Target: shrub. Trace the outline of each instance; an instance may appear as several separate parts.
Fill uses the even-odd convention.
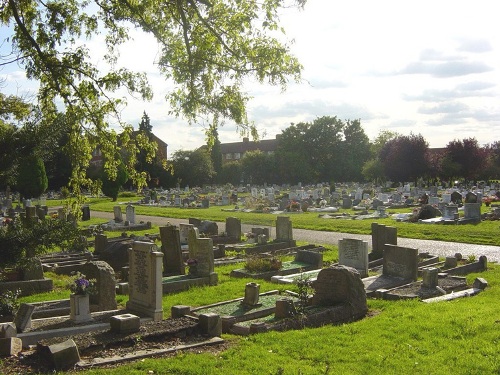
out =
[[[19,306],[18,299],[20,293],[19,289],[14,291],[7,291],[1,294],[0,295],[0,316],[6,316],[13,315],[17,310]]]
[[[4,260],[7,266],[13,266],[18,264],[24,259],[28,257],[33,257],[41,254],[56,246],[66,249],[70,249],[81,240],[80,232],[72,223],[56,219],[48,219],[36,222],[29,220],[23,220],[17,218],[10,221],[8,225],[0,229],[0,258]]]
[[[259,272],[266,272],[275,270],[279,270],[281,268],[282,264],[281,260],[275,257],[269,258],[265,258],[256,256],[252,256],[247,259],[245,266],[245,269],[250,272],[254,273]]]

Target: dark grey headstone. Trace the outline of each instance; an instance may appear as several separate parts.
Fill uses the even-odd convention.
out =
[[[31,304],[25,303],[21,303],[15,316],[14,321],[18,333],[24,332],[27,328],[31,328],[31,317],[35,308],[35,306]]]

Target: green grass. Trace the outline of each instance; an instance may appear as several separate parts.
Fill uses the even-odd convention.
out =
[[[319,328],[282,332],[272,332],[244,337],[223,334],[223,338],[230,343],[229,348],[218,353],[179,353],[170,358],[147,359],[113,368],[97,369],[80,372],[86,374],[182,374],[186,375],[205,374],[389,374],[498,374],[500,370],[500,361],[498,354],[500,339],[498,304],[500,297],[500,266],[492,265],[486,273],[468,275],[468,284],[478,277],[486,278],[490,286],[478,296],[443,303],[427,304],[416,301],[396,301],[368,300],[369,312],[368,317],[356,322],[337,326],[329,325]],[[172,305],[202,306],[244,296],[245,283],[256,280],[229,277],[231,270],[243,267],[241,263],[217,267],[219,285],[211,287],[195,287],[188,290],[163,297],[164,316],[168,318]],[[51,274],[46,274],[54,280],[55,292],[21,298],[23,302],[68,298],[70,293],[66,288],[68,277]],[[276,289],[297,291],[295,286],[275,284],[259,279],[261,293]],[[337,256],[337,247],[329,247],[324,254],[325,259],[335,260]],[[119,305],[124,306],[127,297],[118,296]]]
[[[171,358],[148,359],[111,369],[96,369],[83,372],[89,374],[205,374],[396,374],[498,374],[500,370],[500,361],[498,354],[500,335],[497,306],[500,295],[500,266],[494,266],[486,273],[468,276],[470,282],[477,276],[487,277],[490,287],[477,296],[443,303],[427,304],[416,301],[393,302],[369,299],[370,314],[365,319],[352,323],[335,326],[329,325],[319,328],[282,332],[272,332],[245,337],[223,335],[231,344],[227,350],[217,353],[179,353]],[[164,308],[177,304],[203,305],[243,296],[246,280],[228,278],[227,274],[233,266],[217,268],[222,280],[217,287],[194,288],[188,291],[164,297]],[[276,289],[276,285],[259,281],[262,291]]]
[[[245,337],[222,335],[230,344],[226,350],[213,353],[178,353],[170,358],[147,359],[113,368],[87,370],[83,374],[179,374],[183,375],[208,374],[406,374],[500,374],[500,323],[498,304],[500,297],[500,266],[490,264],[488,272],[469,275],[467,279],[469,284],[477,277],[484,277],[489,285],[485,291],[474,297],[427,305],[417,301],[394,301],[368,300],[369,315],[360,321],[336,326],[330,325],[318,328],[284,332],[272,332]],[[388,218],[377,222],[398,227],[397,236],[500,245],[498,222],[483,222],[478,225],[448,226],[398,223]],[[244,263],[217,267],[219,285],[211,287],[198,287],[163,297],[164,316],[168,318],[172,305],[202,306],[244,296],[245,283],[256,280],[229,277],[231,270],[242,267]],[[199,210],[137,207],[137,213],[186,218],[191,217],[221,221],[227,216],[238,216],[245,223],[272,225],[276,219],[275,215],[234,213],[221,212],[220,207]],[[318,219],[316,214],[290,215],[294,228],[304,228],[369,234],[372,221],[336,220]],[[64,280],[55,275],[57,289],[54,293],[22,298],[23,302],[47,299],[69,298],[69,292],[62,288]],[[297,292],[296,286],[275,284],[258,279],[261,292],[289,289]],[[110,211],[115,204],[106,199],[92,201],[92,209]],[[325,262],[337,261],[337,248],[331,245],[324,254]],[[119,305],[124,305],[127,297],[119,296]]]

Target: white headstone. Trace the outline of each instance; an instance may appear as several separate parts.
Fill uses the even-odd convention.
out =
[[[354,268],[359,272],[361,277],[363,278],[368,276],[368,242],[366,241],[355,239],[340,239],[339,242],[339,265],[342,265]]]
[[[136,220],[135,215],[135,207],[129,204],[126,208],[126,219],[129,223],[134,224],[135,224]]]

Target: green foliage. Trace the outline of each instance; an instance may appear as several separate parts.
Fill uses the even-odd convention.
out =
[[[301,66],[284,40],[278,21],[279,10],[289,5],[287,0],[256,2],[251,0],[233,1],[217,0],[209,1],[162,1],[158,2],[104,1],[95,6],[87,1],[75,0],[41,2],[33,0],[19,1],[9,0],[4,3],[0,15],[1,25],[8,26],[5,40],[14,57],[5,57],[3,63],[15,63],[24,68],[27,78],[38,82],[37,103],[42,115],[42,122],[50,127],[57,115],[58,108],[64,111],[69,126],[69,137],[65,150],[73,168],[69,183],[71,194],[77,201],[67,203],[75,213],[82,201],[81,188],[86,186],[95,192],[99,186],[85,175],[94,150],[99,148],[106,157],[105,167],[111,180],[115,180],[119,162],[115,157],[123,147],[127,149],[125,164],[130,177],[140,188],[147,183],[147,174],[136,170],[137,154],[149,141],[132,137],[133,128],[121,120],[120,113],[126,102],[119,94],[125,90],[136,97],[152,100],[152,90],[145,73],[131,71],[118,63],[120,49],[136,28],[154,37],[159,44],[158,66],[165,79],[173,83],[173,87],[166,97],[172,115],[185,117],[190,124],[207,119],[216,126],[226,119],[232,120],[245,132],[256,133],[255,127],[248,121],[246,108],[249,97],[242,88],[246,77],[260,82],[285,87],[289,79],[300,80]],[[85,39],[97,40],[96,34],[104,40],[104,52],[99,56],[95,50],[90,51]],[[119,135],[111,130],[115,125],[121,129]],[[15,113],[12,102],[7,112]],[[302,7],[304,0],[294,2]],[[4,103],[8,98],[2,97]]]
[[[28,198],[38,197],[48,188],[48,181],[43,161],[38,157],[32,155],[24,159],[19,166],[16,187],[17,190],[23,197]]]
[[[281,181],[293,183],[299,182],[336,181],[352,181],[361,179],[361,170],[362,166],[370,156],[370,146],[368,138],[362,128],[359,120],[352,120],[343,121],[334,116],[324,116],[316,119],[311,123],[305,123],[293,124],[282,132],[276,154],[276,162],[279,167]]]
[[[128,174],[125,167],[122,162],[118,167],[116,175],[114,179],[108,175],[107,171],[102,171],[101,177],[102,185],[101,189],[106,196],[112,198],[113,202],[117,200],[118,194],[121,188],[125,183],[128,179]]]
[[[265,272],[279,270],[283,264],[279,258],[271,257],[249,256],[246,261],[244,268],[248,271],[252,273]]]
[[[242,176],[242,171],[241,164],[236,161],[232,161],[223,164],[222,167],[221,172],[218,174],[217,179],[220,183],[229,183],[235,186],[240,185]]]
[[[72,249],[75,244],[79,243],[80,239],[80,232],[72,223],[56,219],[47,219],[39,221],[23,220],[16,218],[6,226],[0,229],[0,255],[5,265],[15,265],[22,261],[23,259],[39,255],[56,246],[66,250]]]
[[[17,290],[13,291],[9,290],[0,294],[0,316],[6,316],[13,315],[17,310],[19,306],[18,297],[21,291]]]
[[[202,186],[211,182],[215,174],[209,153],[206,148],[200,148],[194,151],[186,151],[180,150],[175,152],[172,157],[172,162],[174,173],[174,177],[179,185],[184,186]]]
[[[244,182],[257,185],[263,185],[266,183],[274,183],[276,180],[276,172],[274,155],[267,154],[259,150],[251,151],[246,152],[240,162],[242,173],[244,177]]]

